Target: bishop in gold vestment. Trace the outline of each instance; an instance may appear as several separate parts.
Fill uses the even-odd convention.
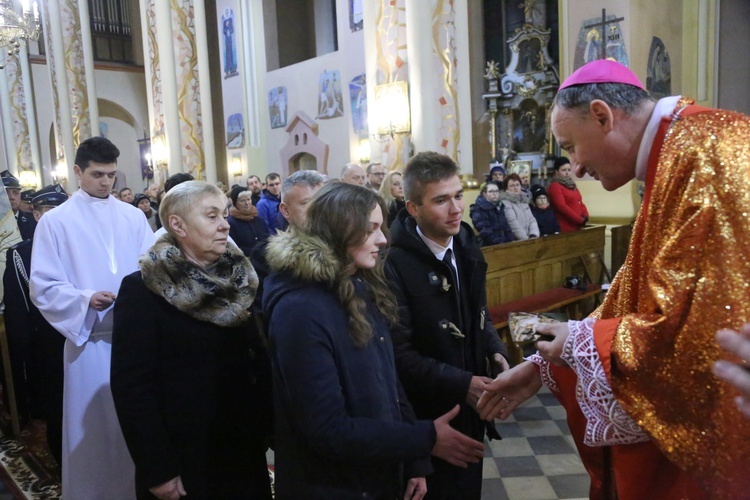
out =
[[[591,100],[587,118],[562,108],[552,126],[561,145],[568,150],[579,169],[595,175],[607,189],[614,189],[628,181],[617,168],[645,176],[646,194],[635,224],[627,258],[600,307],[588,320],[538,329],[557,336],[553,342],[538,342],[540,353],[556,367],[535,356],[541,377],[566,407],[569,423],[583,460],[592,477],[591,496],[598,498],[749,498],[750,426],[732,401],[739,391],[712,375],[712,363],[722,356],[713,336],[721,328],[739,329],[750,317],[750,118],[737,113],[693,106],[688,100],[675,97],[640,105],[626,114],[602,101]],[[495,404],[502,419],[520,400],[500,378],[495,383],[493,401],[480,401],[482,407]],[[622,82],[616,78],[581,83]],[[529,372],[528,366],[520,365],[518,373]],[[606,156],[613,166],[602,164]]]

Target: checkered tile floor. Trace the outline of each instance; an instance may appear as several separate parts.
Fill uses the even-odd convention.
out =
[[[499,441],[485,441],[485,450],[482,499],[491,500],[528,500],[588,498],[589,478],[579,458],[566,421],[564,409],[544,386],[539,393],[520,407],[505,421],[497,421],[496,426],[503,439]]]
[[[579,458],[566,421],[564,409],[544,386],[541,391],[521,406],[505,421],[497,421],[496,426],[503,439],[499,441],[485,441],[485,450],[482,499],[490,500],[529,500],[588,499],[589,478]],[[273,452],[269,450],[267,456],[269,464],[273,464]]]

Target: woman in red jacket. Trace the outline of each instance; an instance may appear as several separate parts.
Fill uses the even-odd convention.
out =
[[[560,226],[561,232],[567,232],[581,229],[589,219],[589,213],[582,200],[582,196],[573,179],[572,170],[569,159],[564,157],[555,158],[554,167],[554,175],[550,185],[547,190],[549,198]]]

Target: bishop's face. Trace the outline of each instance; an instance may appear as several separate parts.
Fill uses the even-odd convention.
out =
[[[626,136],[619,132],[615,122],[620,117],[621,112],[611,110],[603,101],[593,101],[588,112],[554,106],[551,117],[551,126],[553,134],[560,145],[568,154],[576,176],[581,177],[587,173],[600,181],[605,190],[612,191],[622,186],[635,177],[635,159],[630,157],[631,145]]]

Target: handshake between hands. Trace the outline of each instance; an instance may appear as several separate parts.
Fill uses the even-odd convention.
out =
[[[532,362],[526,361],[511,369],[507,369],[501,373],[493,380],[487,384],[484,391],[477,401],[476,409],[482,419],[490,422],[496,419],[505,420],[513,411],[518,406],[538,392],[542,384],[539,372]],[[535,343],[540,355],[550,363],[560,366],[567,364],[561,358],[564,344],[569,334],[568,325],[565,321],[561,323],[541,324],[536,325],[536,331],[546,336],[554,337],[550,340],[540,340]]]
[[[507,418],[516,407],[538,392],[542,384],[538,369],[530,362],[525,362],[511,369],[504,358],[499,354],[494,357],[493,361],[502,372],[493,380],[486,377],[473,376],[467,397],[467,403],[475,409],[483,420],[492,421],[496,418],[503,420]],[[437,438],[431,454],[459,467],[467,467],[469,463],[476,463],[483,458],[484,445],[450,427],[450,421],[459,414],[459,405],[434,421]],[[551,341],[536,341],[536,346],[542,356],[552,364],[565,365],[561,358],[563,345],[569,333],[567,323],[538,324],[537,332],[554,337]]]

